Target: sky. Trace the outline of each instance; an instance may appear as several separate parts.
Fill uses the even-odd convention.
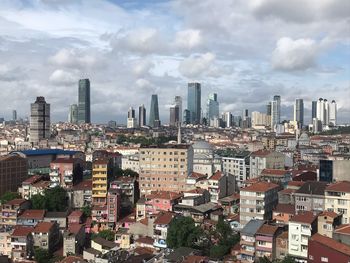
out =
[[[243,110],[265,112],[265,106],[275,94],[281,95],[282,105],[282,119],[293,119],[293,105],[296,98],[304,99],[306,121],[310,120],[311,101],[321,97],[338,102],[338,123],[350,123],[350,0],[295,0],[291,1],[269,0],[181,0],[177,1],[77,0],[0,0],[0,116],[10,119],[15,108],[19,117],[27,117],[30,113],[30,103],[35,101],[36,96],[44,96],[51,105],[51,116],[53,121],[66,121],[70,104],[77,103],[79,78],[89,78],[91,83],[91,102],[92,122],[105,123],[110,120],[115,120],[119,123],[126,123],[128,107],[137,108],[141,103],[150,108],[151,94],[158,94],[160,114],[163,123],[169,123],[169,108],[177,94],[182,96],[184,108],[187,104],[187,82],[198,81],[202,86],[202,107],[204,111],[207,98],[210,93],[217,93],[221,112],[230,111],[235,115],[241,115]]]

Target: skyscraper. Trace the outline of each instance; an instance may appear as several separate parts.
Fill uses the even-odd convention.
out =
[[[271,107],[271,102],[269,102],[266,106],[266,114],[269,116],[271,116],[271,110],[272,112]]]
[[[30,141],[33,142],[38,142],[42,139],[49,139],[50,137],[50,104],[46,103],[45,98],[43,97],[37,97],[35,102],[31,104],[30,128]]]
[[[207,102],[207,121],[209,124],[211,119],[212,120],[215,118],[219,118],[219,103],[217,99],[217,94],[215,93],[211,94],[210,94],[208,99]]]
[[[137,121],[135,117],[135,111],[131,106],[128,111],[127,126],[127,128],[136,128],[136,125]]]
[[[70,106],[68,120],[71,124],[72,123],[76,124],[78,120],[78,106],[77,104],[73,104],[71,105]]]
[[[172,126],[178,126],[179,122],[179,113],[180,115],[179,107],[178,105],[174,105],[170,107],[170,120],[169,125]]]
[[[311,118],[312,120],[317,117],[317,101],[312,101],[312,111],[311,116],[312,114]]]
[[[320,99],[317,102],[317,107],[316,116],[317,120],[318,120],[322,122],[322,125],[324,125],[325,119],[325,109],[324,100],[322,98],[318,98]]]
[[[281,105],[281,98],[279,95],[275,95],[273,98],[273,100],[271,103],[271,128],[274,129],[275,127],[275,125],[280,124]]]
[[[182,123],[182,100],[181,96],[175,96],[175,106],[176,104],[179,108],[179,122]]]
[[[13,115],[12,119],[13,121],[17,121],[17,111],[15,110],[13,110],[12,115]]]
[[[78,101],[78,123],[89,123],[91,122],[90,101],[90,83],[89,79],[81,79],[79,80]]]
[[[201,116],[201,84],[196,82],[191,82],[193,83],[188,83],[188,90],[187,107],[188,111],[189,109],[190,117],[190,123],[195,124],[200,124]]]
[[[327,99],[324,99],[324,121],[323,125],[326,126],[330,125],[329,124],[329,104]]]
[[[331,104],[329,106],[329,125],[332,126],[336,126],[337,120],[337,105],[335,100],[332,100]]]
[[[190,124],[191,122],[190,111],[187,109],[185,109],[183,113],[183,117],[184,121],[183,119],[184,124]]]
[[[296,99],[294,106],[294,121],[298,122],[299,129],[300,128],[302,128],[304,123],[304,108],[303,99]]]
[[[139,117],[138,119],[139,123],[139,127],[145,126],[146,124],[146,110],[144,104],[143,104],[139,106]]]
[[[154,127],[159,127],[160,125],[159,113],[158,100],[158,96],[155,94],[153,94],[151,98],[151,104],[149,116],[149,126]]]

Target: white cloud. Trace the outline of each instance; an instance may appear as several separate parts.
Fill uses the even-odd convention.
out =
[[[304,70],[314,66],[315,64],[316,56],[318,52],[318,47],[315,41],[311,39],[299,39],[295,40],[285,37],[278,40],[275,48],[272,54],[272,64],[273,68],[283,70]]]
[[[49,80],[49,81],[55,85],[72,85],[77,83],[78,75],[74,73],[65,71],[61,69],[57,69],[50,75]]]
[[[147,74],[155,66],[153,62],[147,59],[145,60],[137,60],[134,65],[133,67],[133,71],[136,76],[143,76]]]
[[[97,64],[97,59],[93,56],[86,54],[84,54],[73,49],[60,49],[56,54],[49,58],[49,61],[54,64],[58,66],[61,66],[71,68],[86,68],[91,67]]]
[[[185,30],[177,32],[175,38],[175,46],[178,48],[188,49],[192,49],[200,45],[202,40],[201,33],[200,35],[200,30],[188,29],[189,30]]]
[[[198,56],[193,56],[185,59],[181,62],[179,66],[179,70],[182,74],[183,75],[187,77],[198,77],[202,74],[208,71],[213,64],[215,60],[215,54],[209,52]]]

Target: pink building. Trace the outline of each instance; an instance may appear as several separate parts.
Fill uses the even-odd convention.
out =
[[[82,221],[83,216],[83,212],[79,210],[77,210],[73,211],[73,212],[69,214],[68,219],[68,223],[69,225],[74,224],[81,224],[83,220]]]
[[[153,192],[145,197],[146,213],[149,214],[158,214],[160,210],[161,211],[173,211],[173,205],[177,204],[183,195],[178,193],[165,191],[156,191],[158,192]]]
[[[116,189],[109,189],[107,196],[107,205],[108,223],[109,227],[114,228],[115,226],[115,222],[117,222],[119,217],[120,207],[121,201],[121,197],[120,190]]]
[[[81,181],[83,177],[83,160],[76,158],[58,158],[50,163],[50,179],[51,183],[50,187],[61,186],[65,188],[71,188],[75,184]]]

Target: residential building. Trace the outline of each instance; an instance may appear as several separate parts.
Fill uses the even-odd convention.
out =
[[[56,249],[58,245],[60,239],[59,238],[59,231],[58,226],[56,223],[52,222],[39,222],[34,228],[32,232],[34,243],[34,247],[39,247],[45,249],[49,251],[49,253],[53,253]]]
[[[102,253],[102,254],[106,254],[108,252],[112,250],[116,250],[118,245],[117,243],[110,241],[107,240],[100,237],[95,237],[91,242],[91,248],[92,248]]]
[[[34,227],[22,226],[16,226],[13,231],[11,235],[11,244],[12,252],[11,259],[15,262],[20,262],[24,260],[33,259],[34,255],[34,242],[32,234],[33,228]]]
[[[60,186],[64,188],[71,188],[82,180],[83,176],[83,169],[84,165],[82,160],[78,158],[57,158],[50,163],[50,175],[51,187]]]
[[[138,154],[127,155],[123,155],[122,157],[122,161],[121,168],[125,170],[125,169],[129,169],[138,173],[138,174],[140,173],[140,169],[139,154],[137,153]]]
[[[154,241],[153,246],[157,248],[163,249],[167,248],[167,244],[166,243],[168,228],[171,221],[174,218],[175,214],[170,212],[162,212],[157,215],[157,217],[154,222],[154,230],[153,237]]]
[[[350,180],[349,175],[348,177],[348,172],[350,169],[350,160],[319,160],[319,180],[331,183],[332,182],[337,181]]]
[[[295,206],[292,204],[284,204],[278,203],[276,207],[274,208],[272,218],[277,224],[285,225],[289,224],[288,223],[295,214]]]
[[[226,154],[223,154],[222,158],[223,170],[224,173],[233,175],[238,186],[239,187],[243,186],[243,182],[244,182],[249,179],[250,179],[250,156],[251,152],[247,151],[237,151],[233,152],[230,152]]]
[[[109,182],[110,164],[108,159],[98,159],[93,162],[92,173],[92,201],[93,205],[105,205],[107,201],[107,193]]]
[[[8,228],[17,225],[17,221],[18,215],[22,213],[25,210],[30,208],[31,204],[30,202],[24,199],[15,199],[10,201],[9,201],[4,204],[1,205],[0,224],[0,228],[3,227]]]
[[[78,185],[73,186],[73,208],[78,209],[79,209],[85,206],[90,206],[92,202],[92,180],[84,180],[77,184]]]
[[[320,212],[324,211],[325,207],[325,195],[324,197],[326,186],[327,188],[327,183],[325,182],[311,181],[307,181],[294,193],[295,199],[295,207],[296,211],[316,211]]]
[[[6,155],[4,156],[0,156],[0,196],[2,196],[5,192],[9,191],[16,192],[18,188],[21,184],[28,176],[28,169],[27,160],[22,157],[14,155]]]
[[[9,231],[9,229],[5,227],[1,226],[0,227],[0,255],[9,256],[7,257],[10,258],[11,258],[12,251],[11,242],[11,232],[13,231]],[[1,261],[1,256],[0,257],[0,263]]]
[[[140,150],[140,174],[139,178],[140,182],[140,188],[141,194],[149,193],[152,191],[172,191],[179,192],[185,190],[186,183],[186,179],[193,170],[193,150],[192,146],[183,144],[167,144],[169,145],[141,147]]]
[[[120,176],[114,181],[110,183],[110,188],[117,189],[119,190],[122,196],[121,202],[124,207],[131,206],[133,206],[139,197],[139,187],[138,182],[136,177],[128,176]]]
[[[30,123],[30,142],[37,143],[41,140],[50,138],[50,104],[46,103],[45,98],[43,97],[37,97],[35,102],[31,104]]]
[[[68,225],[75,224],[81,224],[83,220],[83,215],[84,215],[82,211],[78,210],[75,210],[71,212],[68,216]]]
[[[261,172],[265,169],[284,169],[285,161],[285,157],[283,153],[278,152],[262,150],[257,150],[259,151],[252,152],[250,156],[250,178],[254,178],[260,176]]]
[[[343,224],[345,225],[341,225],[334,230],[333,233],[333,239],[345,244],[349,245],[350,247],[350,224]]]
[[[273,183],[263,182],[257,182],[240,190],[240,222],[242,226],[246,225],[251,219],[272,220],[272,212],[278,202],[278,197],[277,193],[279,189],[279,186]]]
[[[288,182],[292,180],[292,179],[290,171],[282,169],[263,169],[260,176],[261,179],[266,181],[268,182],[272,182],[280,185],[285,188],[287,187]]]
[[[43,180],[43,176],[39,175],[34,175],[29,178],[25,179],[22,183],[22,185],[19,189],[18,187],[18,191],[22,197],[23,198],[27,200],[31,198],[32,196],[33,195],[38,192],[35,186],[37,183]]]
[[[325,192],[325,210],[334,212],[342,215],[342,224],[349,224],[350,222],[350,182],[348,181],[343,181],[341,182],[335,183],[330,185],[326,187]]]
[[[235,191],[235,180],[234,176],[229,174],[225,174],[220,171],[216,171],[212,176],[208,178],[208,190],[210,194],[210,201],[216,203],[218,203],[219,199],[220,199],[233,194]]]
[[[317,214],[309,211],[304,211],[306,212],[301,212],[293,217],[289,222],[288,227],[288,242],[289,246],[288,250],[288,254],[302,262],[307,262],[308,252],[308,242],[313,234],[317,233]]]
[[[337,105],[335,100],[332,100],[331,104],[329,106],[329,125],[332,126],[336,126],[337,124]]]
[[[256,239],[255,254],[256,258],[267,258],[272,261],[276,259],[276,239],[277,235],[281,232],[281,230],[278,226],[270,225],[269,225],[265,223],[259,229],[256,233],[255,238]]]
[[[41,210],[29,209],[31,210],[26,210],[21,214],[17,217],[17,225],[28,226],[34,227],[40,222],[44,222],[45,210]]]
[[[66,230],[68,226],[67,217],[69,213],[68,211],[63,211],[65,212],[47,212],[45,213],[44,222],[49,222],[56,223],[58,226],[61,233],[63,233],[65,229]]]
[[[183,195],[179,193],[166,191],[154,191],[149,194],[145,195],[145,204],[146,214],[151,215],[157,214],[161,211],[173,211],[173,206],[178,203],[181,198]]]
[[[63,256],[66,256],[70,254],[82,254],[85,240],[85,235],[84,226],[81,224],[71,224],[68,229],[64,232],[63,237]]]
[[[157,94],[153,94],[151,98],[151,104],[149,116],[149,126],[153,128],[160,127],[159,109],[158,102],[158,96]]]
[[[324,236],[331,238],[333,237],[333,232],[336,228],[338,226],[341,224],[341,215],[338,214],[334,212],[324,211],[318,216],[318,233]]]
[[[335,262],[339,263],[343,262],[346,263],[350,262],[350,250],[349,245],[344,244],[326,236],[321,235],[317,233],[310,238],[308,245],[308,263],[319,263],[330,262],[328,263]]]
[[[266,126],[270,126],[271,122],[271,115],[267,115],[267,114],[256,111],[253,111],[251,114],[252,116],[251,120],[252,124],[252,128],[257,129],[262,128],[260,129],[265,129]]]
[[[276,238],[276,258],[280,260],[283,260],[288,254],[288,231],[282,231]]]
[[[246,263],[255,262],[256,256],[255,258],[256,244],[256,235],[257,231],[261,228],[265,221],[263,220],[253,219],[248,222],[247,223],[241,231],[240,240],[241,249],[240,254],[240,258],[242,263]]]
[[[200,124],[201,122],[201,84],[196,82],[191,82],[193,83],[188,83],[188,90],[187,107],[188,112],[189,110],[190,123],[193,124]]]
[[[108,224],[110,228],[114,229],[115,224],[118,220],[120,216],[121,200],[121,191],[117,189],[110,188],[108,191],[107,198],[107,210],[108,220]]]
[[[90,83],[89,79],[80,79],[79,81],[78,96],[78,123],[90,123],[91,121],[90,98]]]
[[[214,173],[219,170],[220,171],[222,170],[221,163],[221,157],[215,154],[214,150],[212,145],[205,141],[201,140],[202,141],[195,141],[193,145],[192,146],[194,155],[193,156],[193,172],[207,175],[208,176],[212,175]]]

